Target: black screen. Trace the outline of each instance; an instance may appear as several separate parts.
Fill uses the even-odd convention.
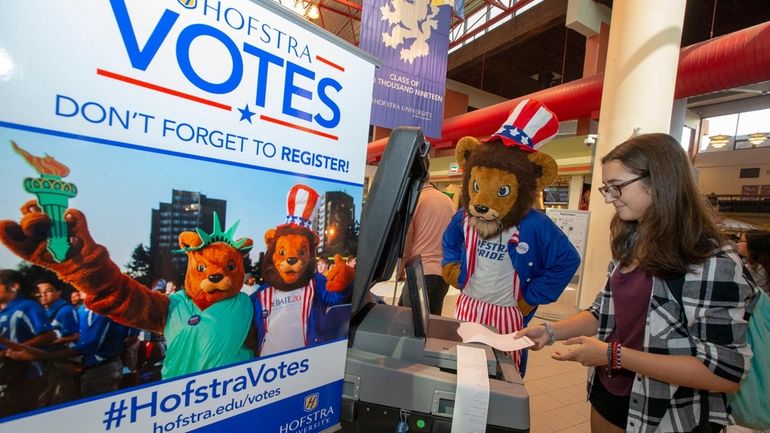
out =
[[[430,311],[428,300],[427,289],[420,256],[418,255],[410,260],[406,265],[407,285],[412,313],[415,337],[427,337]]]
[[[388,280],[394,271],[398,257],[402,255],[405,236],[414,210],[422,183],[427,179],[428,173],[426,160],[429,146],[419,128],[404,127],[395,129],[391,135],[378,168],[362,211],[361,224],[358,245],[356,271],[352,301],[352,317],[359,311],[369,290],[376,282]]]

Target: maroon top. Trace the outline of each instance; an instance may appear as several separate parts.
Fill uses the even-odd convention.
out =
[[[609,336],[608,342],[619,341],[622,347],[638,350],[643,350],[645,324],[648,313],[652,288],[652,277],[637,266],[635,269],[627,273],[616,270],[610,278],[610,287],[614,308],[615,327]],[[612,372],[611,377],[607,374],[608,366],[599,377],[602,383],[609,392],[615,395],[622,396],[630,395],[635,373],[624,369]],[[623,360],[621,355],[621,366]]]

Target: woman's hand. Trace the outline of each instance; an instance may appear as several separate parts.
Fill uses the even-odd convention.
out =
[[[515,333],[513,338],[516,339],[526,336],[536,344],[528,349],[537,351],[541,349],[548,343],[550,338],[544,326],[540,325],[532,325],[534,326],[529,326]]]
[[[580,363],[584,366],[601,366],[608,365],[607,351],[608,349],[608,343],[601,341],[593,337],[578,336],[564,341],[565,346],[571,346],[566,351],[562,350],[557,350],[552,356],[553,359],[564,361],[575,361]]]

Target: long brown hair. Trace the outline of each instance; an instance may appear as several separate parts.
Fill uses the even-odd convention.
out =
[[[761,230],[750,230],[745,233],[747,252],[748,250],[748,260],[751,265],[759,265],[765,270],[764,281],[756,281],[759,285],[766,287],[770,279],[770,232]]]
[[[620,162],[629,171],[639,176],[648,176],[640,181],[652,198],[651,204],[639,221],[622,221],[616,213],[611,224],[611,246],[613,257],[623,265],[629,265],[635,258],[641,267],[654,276],[664,278],[676,277],[690,271],[690,266],[703,263],[724,240],[714,224],[713,212],[699,193],[688,158],[679,143],[670,135],[659,133],[636,135],[610,151],[602,160],[602,164],[615,160]]]

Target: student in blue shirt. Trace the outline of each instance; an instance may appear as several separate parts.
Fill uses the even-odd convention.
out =
[[[80,377],[80,393],[82,398],[117,390],[122,378],[123,363],[121,357],[125,349],[125,339],[130,336],[129,328],[119,324],[106,317],[97,314],[83,305],[77,309],[79,325],[79,337],[74,348],[67,348],[52,352],[36,351],[25,348],[15,348],[9,352],[8,356],[18,360],[29,360],[58,359],[82,355],[83,372]]]
[[[97,314],[83,305],[79,310],[80,336],[76,345],[76,350],[83,355],[83,372],[80,379],[81,383],[81,396],[85,397],[117,390],[122,378],[123,362],[121,357],[125,350],[125,340],[130,334],[130,328],[113,321],[105,316]]]
[[[52,280],[46,279],[41,279],[35,283],[37,290],[39,303],[45,308],[49,324],[50,324],[57,336],[54,346],[62,345],[67,346],[77,341],[79,333],[79,327],[77,314],[72,304],[61,299],[62,291],[60,287]]]
[[[0,273],[0,384],[6,386],[0,397],[0,417],[38,408],[37,398],[45,383],[42,364],[38,362],[18,362],[7,358],[8,351],[17,344],[22,344],[35,347],[42,347],[48,345],[55,340],[56,336],[47,321],[45,310],[35,301],[25,297],[23,293],[24,284],[22,275],[18,271],[3,269]]]

